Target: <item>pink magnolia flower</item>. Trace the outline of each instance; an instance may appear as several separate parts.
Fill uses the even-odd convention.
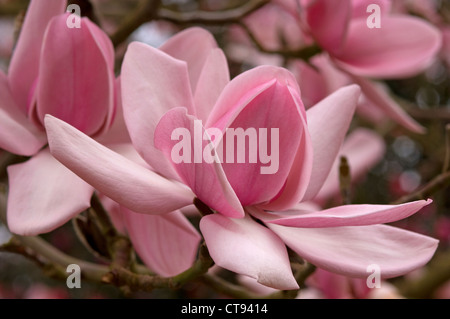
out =
[[[420,201],[399,205],[347,205],[320,211],[306,211],[293,208],[296,204],[314,199],[328,175],[342,144],[352,118],[361,91],[354,85],[339,90],[307,111],[303,107],[298,86],[292,74],[283,68],[267,66],[259,67],[243,73],[230,81],[225,57],[209,33],[198,27],[179,33],[158,49],[139,43],[129,44],[122,68],[122,87],[124,115],[133,145],[153,170],[138,165],[98,143],[67,123],[47,114],[45,122],[51,151],[56,158],[95,188],[118,203],[137,213],[156,215],[166,214],[191,204],[195,196],[215,212],[201,218],[200,228],[211,256],[217,265],[237,273],[255,278],[259,283],[279,289],[298,289],[292,273],[286,246],[317,266],[341,274],[364,277],[369,264],[379,264],[384,277],[398,276],[421,266],[431,258],[437,246],[435,239],[381,224],[408,217],[431,202]],[[272,174],[260,174],[264,162],[240,163],[220,162],[218,152],[227,137],[211,140],[210,134],[228,128],[277,128],[279,132],[279,170]],[[210,161],[175,162],[171,155],[176,142],[170,137],[174,130],[181,128],[195,135],[197,129],[203,138],[199,146],[211,152]],[[189,140],[193,149],[198,146],[199,141]],[[199,118],[205,126],[197,126]]]
[[[0,72],[0,148],[15,154],[32,157],[29,161],[8,167],[9,183],[9,191],[7,212],[8,226],[13,233],[24,235],[33,235],[49,231],[63,224],[75,215],[89,207],[93,188],[62,165],[52,157],[46,145],[47,141],[44,125],[45,114],[51,114],[70,123],[87,134],[98,137],[103,136],[111,127],[115,110],[114,50],[107,35],[85,17],[80,20],[80,28],[70,29],[67,25],[68,14],[63,14],[67,1],[58,0],[45,2],[33,0],[28,8],[19,39],[13,54],[7,76]]]

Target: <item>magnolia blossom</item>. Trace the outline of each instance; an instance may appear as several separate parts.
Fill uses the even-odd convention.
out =
[[[244,21],[264,47],[271,49],[275,47],[273,32],[259,33],[257,26],[271,24],[267,29],[277,30],[278,37],[283,39],[282,49],[291,49],[294,45],[301,43],[298,49],[317,45],[324,53],[310,60],[312,66],[299,61],[293,64],[294,69],[305,73],[306,82],[300,79],[300,85],[314,87],[314,91],[305,91],[305,99],[320,100],[332,92],[327,89],[334,89],[353,83],[357,84],[362,88],[364,101],[359,109],[363,115],[368,115],[371,120],[378,121],[382,117],[387,116],[411,131],[423,133],[425,129],[407,114],[389,95],[389,91],[379,85],[373,79],[395,79],[413,76],[425,70],[437,55],[442,44],[442,35],[438,28],[422,19],[391,11],[391,0],[346,0],[342,1],[324,0],[278,0],[251,15]],[[285,19],[298,26],[289,28],[289,32],[276,26]],[[315,73],[311,79],[316,80],[312,84],[310,76]],[[295,36],[300,40],[292,41]],[[341,74],[336,78],[336,72]]]
[[[46,146],[47,140],[44,125],[45,114],[51,114],[70,123],[87,134],[98,137],[104,136],[111,127],[115,112],[116,102],[114,70],[114,51],[108,36],[87,18],[80,19],[80,29],[71,29],[67,27],[68,14],[64,14],[66,1],[57,0],[44,2],[33,0],[29,6],[7,75],[0,72],[0,148],[15,154],[32,157],[29,161],[8,167],[9,183],[9,192],[7,212],[8,226],[13,233],[24,235],[34,235],[52,230],[62,225],[72,217],[89,207],[93,188],[87,184],[53,158]]]
[[[359,87],[353,85],[338,90],[305,112],[298,85],[293,75],[284,68],[268,66],[258,67],[245,72],[230,81],[226,59],[210,34],[202,29],[192,28],[177,34],[158,49],[139,43],[130,43],[124,59],[121,76],[124,117],[133,145],[148,165],[139,165],[102,145],[69,124],[47,114],[45,120],[51,153],[60,161],[96,189],[129,210],[144,216],[168,214],[191,204],[196,197],[214,212],[201,218],[200,229],[211,256],[217,265],[237,273],[255,278],[260,284],[279,289],[297,289],[298,285],[292,273],[286,245],[310,263],[330,271],[350,276],[365,277],[367,265],[378,264],[384,277],[399,276],[424,265],[432,256],[437,246],[435,239],[382,224],[410,216],[432,201],[419,201],[398,205],[347,205],[320,211],[299,208],[298,204],[313,200],[329,174],[349,127],[360,93]],[[231,163],[218,161],[192,161],[176,163],[171,156],[172,150],[178,141],[171,138],[173,130],[184,128],[194,136],[194,125],[199,118],[203,122],[201,147],[211,151],[211,156],[218,158],[216,151],[225,140],[208,135],[218,129],[223,132],[228,128],[279,128],[279,170],[273,174],[260,174],[261,163]],[[178,261],[178,256],[161,240],[160,248],[167,264]],[[148,238],[137,226],[135,236],[144,241]]]

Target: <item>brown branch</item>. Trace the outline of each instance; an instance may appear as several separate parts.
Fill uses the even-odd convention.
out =
[[[159,8],[161,4],[161,0],[142,0],[137,7],[132,13],[128,15],[115,32],[110,37],[114,47],[116,47],[123,42],[136,30],[143,24],[151,21],[156,18]]]
[[[442,173],[445,173],[449,171],[450,169],[450,124],[447,124],[445,128],[445,151],[445,155],[443,168]]]
[[[439,175],[430,181],[430,182],[423,186],[418,190],[410,194],[405,195],[392,203],[393,205],[400,204],[410,202],[412,201],[426,199],[434,193],[439,190],[444,188],[450,184],[450,172],[448,172]]]
[[[178,24],[210,24],[214,25],[221,24],[227,24],[238,23],[243,18],[270,2],[269,0],[250,0],[241,6],[236,8],[219,11],[203,11],[181,12],[170,10],[170,9],[161,7],[158,12],[158,18]]]

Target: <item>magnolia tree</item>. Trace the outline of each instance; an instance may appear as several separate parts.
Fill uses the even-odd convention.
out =
[[[33,0],[29,2],[1,1],[4,70],[0,73],[0,212],[0,298],[104,297],[239,298],[450,298],[449,205],[450,160],[449,93],[450,74],[450,7],[442,1],[365,0],[131,1],[95,1]],[[15,30],[6,26],[16,16]]]

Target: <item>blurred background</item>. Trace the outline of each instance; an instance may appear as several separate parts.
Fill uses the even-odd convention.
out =
[[[450,47],[445,47],[426,71],[412,78],[384,81],[394,95],[396,101],[415,119],[428,130],[425,134],[415,134],[387,121],[375,123],[357,115],[352,127],[365,127],[375,131],[383,138],[386,148],[384,157],[362,178],[351,189],[352,203],[369,203],[386,204],[394,202],[403,196],[416,192],[442,173],[446,155],[450,148],[446,143],[446,125],[450,123]],[[242,34],[242,28],[233,23],[176,21],[169,19],[158,19],[141,25],[116,47],[116,69],[120,69],[121,61],[128,42],[135,40],[141,41],[157,47],[179,30],[194,25],[205,27],[211,31],[228,57],[232,77],[257,64],[265,63],[289,65],[289,58],[269,52],[261,52],[260,48]],[[39,260],[31,260],[18,254],[0,252],[0,298],[119,298],[131,296],[112,286],[83,282],[82,289],[67,289],[64,281],[52,277],[52,270],[40,267]],[[428,286],[420,286],[419,290],[409,286],[410,296],[422,298],[450,298],[450,188],[448,179],[438,185],[431,196],[434,202],[419,213],[394,225],[440,239],[439,249],[429,267],[437,276],[428,278]],[[70,1],[80,5],[82,12],[94,20],[109,34],[113,34],[126,18],[134,12],[142,1],[92,0],[88,1]],[[28,4],[28,0],[0,0],[0,69],[6,73],[20,24]],[[186,13],[199,11],[217,13],[241,7],[248,1],[238,0],[162,0],[162,6],[174,12]],[[43,237],[66,253],[90,261],[99,262],[79,241],[70,223]],[[157,290],[151,293],[133,294],[133,298],[148,298],[221,297],[200,283],[192,283],[177,291]],[[419,16],[435,24],[437,18],[441,29],[449,34],[450,0],[425,0],[433,3],[435,11],[427,15],[412,4],[408,9],[410,14]],[[409,280],[419,279],[422,274],[419,270],[409,277],[393,279],[392,283],[401,287]],[[10,236],[5,226],[0,223],[0,244],[7,242]],[[0,181],[6,184],[7,176],[4,170],[0,174]],[[330,203],[338,203],[342,200],[337,195],[330,199]],[[4,153],[0,153],[0,161],[6,158]],[[415,3],[415,1],[396,0],[402,2]]]

